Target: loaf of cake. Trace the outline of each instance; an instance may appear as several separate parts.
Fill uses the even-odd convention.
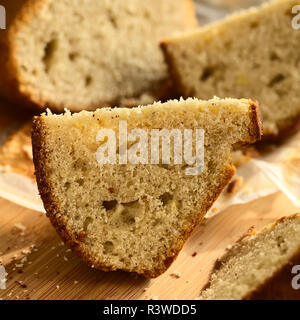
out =
[[[128,109],[122,108],[103,108],[92,112],[84,111],[73,114],[69,111],[61,115],[55,115],[50,112],[34,119],[32,136],[34,161],[38,186],[47,214],[59,234],[78,255],[92,267],[106,271],[121,270],[142,274],[148,277],[157,277],[167,269],[176,257],[186,240],[232,177],[235,171],[230,160],[230,152],[233,145],[252,143],[261,138],[261,126],[257,104],[249,100],[223,99],[216,98],[209,101],[203,101],[192,99],[153,104],[148,106]],[[181,140],[185,140],[179,149],[179,153],[184,151],[184,158],[192,148],[197,159],[204,155],[201,170],[194,172],[192,162],[186,161],[179,162],[176,156]],[[155,148],[154,132],[172,132],[173,129],[181,135],[182,139],[171,139]],[[169,161],[162,159],[161,154],[167,154],[164,145],[169,147]],[[186,141],[187,131],[192,132],[190,142]],[[203,140],[197,140],[198,132],[202,133]],[[126,122],[125,134],[120,126]],[[109,162],[102,161],[105,155]],[[122,140],[128,135],[128,142]],[[133,155],[141,158],[136,161]],[[147,156],[141,157],[148,151]]]
[[[210,300],[229,300],[252,299],[250,300],[300,299],[300,213],[292,216],[283,218],[273,224],[268,226],[259,232],[256,232],[252,229],[231,248],[225,254],[217,263],[208,284],[201,294],[199,299]]]
[[[167,69],[159,44],[161,38],[192,29],[198,25],[192,0],[153,0],[149,1],[133,0],[84,0],[80,1],[68,0],[5,0],[0,2],[6,8],[7,18],[7,29],[0,32],[0,94],[9,100],[14,100],[23,105],[36,106],[43,109],[46,105],[57,111],[62,111],[65,106],[74,111],[85,109],[96,109],[96,107],[120,105],[123,99],[136,99],[141,95],[147,93],[156,96],[165,91],[165,86],[169,79]]]
[[[264,138],[269,139],[273,138],[278,139],[291,132],[298,126],[300,114],[300,91],[298,85],[300,81],[300,31],[295,29],[300,22],[296,15],[297,10],[293,9],[298,2],[294,0],[276,0],[267,3],[258,8],[252,8],[242,12],[234,14],[224,20],[184,34],[163,41],[162,46],[178,90],[184,97],[195,97],[203,99],[208,99],[216,95],[220,97],[247,98],[255,99],[259,101],[264,123]]]

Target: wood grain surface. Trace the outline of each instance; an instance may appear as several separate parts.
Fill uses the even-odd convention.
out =
[[[245,205],[239,205],[232,207],[210,219],[206,219],[195,231],[184,247],[176,261],[164,275],[152,280],[122,272],[116,272],[106,273],[91,269],[79,260],[61,241],[44,214],[32,211],[18,206],[0,198],[0,255],[7,272],[7,286],[5,290],[0,290],[0,299],[6,300],[19,299],[143,299],[193,299],[197,297],[207,280],[216,259],[221,256],[225,249],[247,231],[250,227],[254,226],[258,229],[280,217],[300,211],[281,192],[258,200]]]

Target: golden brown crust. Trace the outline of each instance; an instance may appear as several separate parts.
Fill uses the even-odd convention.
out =
[[[168,67],[169,73],[174,85],[175,89],[178,93],[184,97],[188,96],[185,91],[184,86],[184,84],[182,83],[179,71],[177,68],[177,64],[175,62],[173,58],[173,56],[169,49],[172,48],[172,43],[171,43],[167,40],[162,40],[160,44],[160,46],[164,54],[164,57]]]
[[[260,141],[263,135],[263,126],[260,109],[259,107],[259,103],[257,101],[255,102],[251,102],[252,119],[252,123],[254,124],[253,128],[250,134],[253,139],[254,140],[250,142],[253,142]]]
[[[275,134],[268,133],[268,132],[264,134],[264,137],[262,142],[273,143],[279,144],[283,142],[292,135],[299,131],[300,127],[300,111],[298,115],[296,115],[291,119],[287,120],[284,124],[280,125],[279,130],[279,134],[275,135]]]

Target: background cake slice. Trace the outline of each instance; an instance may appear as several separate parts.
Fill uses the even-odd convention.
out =
[[[179,91],[185,97],[195,97],[203,99],[208,99],[216,95],[220,97],[249,98],[259,100],[264,124],[264,138],[277,137],[290,131],[299,123],[300,109],[300,91],[298,86],[300,79],[300,31],[292,28],[292,18],[297,22],[296,15],[291,12],[297,1],[289,0],[276,0],[265,4],[258,8],[254,8],[233,15],[220,22],[205,27],[164,41],[162,45],[168,62]]]
[[[210,281],[205,290],[204,289],[199,299],[212,300],[230,300],[251,299],[253,300],[294,299],[300,300],[299,280],[300,264],[300,215],[299,214],[281,219],[257,233],[253,230],[250,230],[248,235],[237,242],[218,262],[211,276]]]
[[[121,270],[139,273],[149,277],[156,277],[166,270],[178,254],[187,238],[208,210],[232,177],[235,171],[230,161],[231,145],[251,143],[261,138],[261,129],[257,105],[250,100],[220,99],[216,98],[209,101],[202,101],[195,99],[172,101],[131,109],[99,109],[93,113],[85,111],[72,115],[69,111],[62,115],[44,114],[34,119],[33,128],[33,154],[38,186],[48,216],[58,232],[80,257],[90,265],[103,270]],[[204,160],[204,171],[198,175],[186,175],[186,169],[190,166],[186,163],[180,164],[163,164],[160,160],[158,164],[99,164],[95,157],[101,143],[96,141],[99,130],[108,129],[116,133],[119,154],[124,154],[119,144],[118,133],[120,121],[126,121],[128,133],[135,129],[145,130],[149,140],[152,129],[168,130],[177,129],[182,133],[186,129],[203,129],[205,133]],[[171,151],[175,147],[171,142]]]
[[[61,112],[67,104],[70,110],[95,109],[100,106],[121,104],[124,99],[138,98],[142,94],[164,95],[169,76],[159,44],[160,40],[175,33],[190,30],[198,25],[192,0],[153,0],[149,1],[133,0],[87,0],[83,1],[65,0],[5,0],[1,2],[7,10],[7,30],[1,30],[0,37],[0,93],[7,99],[43,108],[47,105]]]

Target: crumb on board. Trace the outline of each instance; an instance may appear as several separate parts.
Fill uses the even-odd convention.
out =
[[[181,277],[181,273],[177,271],[174,272],[169,275],[174,278],[179,279]]]
[[[193,257],[197,256],[197,252],[193,252],[192,257]]]
[[[15,264],[15,267],[18,268],[23,268],[24,266],[24,264],[22,263],[18,264]]]
[[[29,249],[23,249],[21,252],[22,254],[27,255],[31,253],[31,250]]]
[[[27,285],[22,282],[24,281],[15,281],[16,285],[17,284],[22,288],[26,289],[27,287]]]

